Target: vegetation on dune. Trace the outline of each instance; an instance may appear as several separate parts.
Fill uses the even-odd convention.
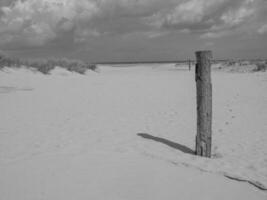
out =
[[[266,62],[258,63],[256,65],[256,69],[253,71],[266,71],[267,69],[267,60]]]
[[[91,70],[95,71],[98,67],[94,64],[92,64],[79,60],[69,59],[65,58],[55,59],[32,60],[23,60],[15,58],[12,58],[6,55],[2,54],[0,54],[0,69],[7,67],[18,68],[23,66],[25,67],[34,69],[44,74],[49,74],[51,70],[52,70],[56,67],[61,67],[67,70],[72,72],[76,72],[80,74],[85,74],[87,70]]]

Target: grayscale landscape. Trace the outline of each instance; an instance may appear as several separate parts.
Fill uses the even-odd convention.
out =
[[[235,1],[221,0],[168,0],[164,1],[154,0],[133,1],[127,0],[0,0],[0,200],[136,200],[205,200],[209,199],[224,200],[267,200],[267,47],[266,0],[239,0]],[[211,156],[200,156],[196,150],[197,143],[196,136],[199,132],[199,91],[198,81],[203,81],[196,66],[210,68],[212,96],[212,105],[212,128]],[[196,58],[197,51],[206,52],[202,50],[211,50],[213,56],[207,60]]]

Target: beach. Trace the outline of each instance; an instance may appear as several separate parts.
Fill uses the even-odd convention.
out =
[[[145,199],[215,199],[219,200],[226,199],[267,199],[267,194],[267,111],[267,72],[235,72],[227,70],[212,70],[213,100],[212,159],[202,158],[194,155],[196,131],[196,88],[194,68],[190,72],[186,66],[175,66],[175,64],[139,64],[132,67],[100,65],[97,72],[88,71],[83,75],[67,71],[58,67],[46,75],[24,68],[5,68],[0,71],[0,122],[0,199],[6,200],[69,199]]]

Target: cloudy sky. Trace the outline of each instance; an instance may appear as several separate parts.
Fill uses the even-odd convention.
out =
[[[8,54],[24,58],[49,57],[68,57],[82,59],[94,62],[115,61],[173,60],[194,58],[194,50],[207,49],[213,50],[215,58],[267,58],[267,0],[0,0],[0,49]]]

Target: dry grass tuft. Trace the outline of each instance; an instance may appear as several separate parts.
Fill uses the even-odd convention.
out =
[[[253,71],[258,72],[260,71],[265,72],[267,69],[267,62],[259,62],[261,63],[256,63],[256,69]]]

